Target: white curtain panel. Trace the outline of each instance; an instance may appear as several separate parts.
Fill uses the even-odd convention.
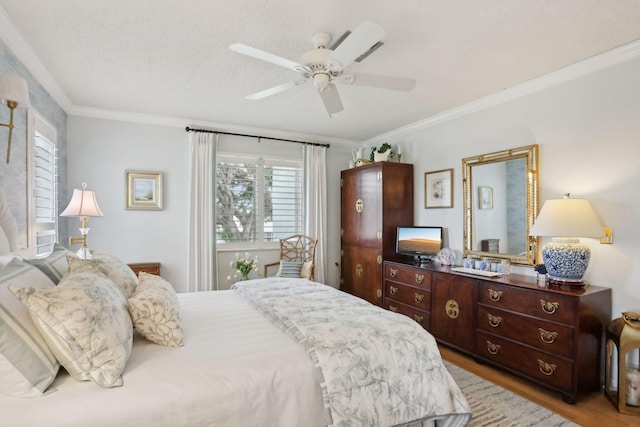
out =
[[[215,213],[215,177],[216,151],[218,140],[218,134],[198,132],[189,132],[190,154],[190,175],[189,232],[188,263],[188,292],[217,290],[218,286],[216,278],[216,244]]]
[[[311,237],[315,237],[318,241],[316,249],[315,260],[314,280],[321,283],[325,283],[326,273],[326,248],[325,244],[327,237],[327,220],[326,173],[326,147],[309,145],[305,145],[304,152],[305,194],[305,233]]]

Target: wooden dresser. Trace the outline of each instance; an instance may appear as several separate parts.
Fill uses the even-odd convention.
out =
[[[455,273],[447,267],[421,267],[398,261],[384,261],[384,307],[412,317],[421,316],[419,323],[433,334],[439,342],[471,355],[478,361],[492,365],[559,393],[567,403],[575,403],[578,395],[599,390],[602,383],[603,367],[603,332],[611,317],[611,289],[589,285],[585,290],[568,290],[538,286],[534,277],[515,275],[493,278]],[[417,284],[415,278],[423,276],[424,280]],[[430,299],[430,306],[423,303],[425,299]],[[425,297],[417,296],[423,289]]]

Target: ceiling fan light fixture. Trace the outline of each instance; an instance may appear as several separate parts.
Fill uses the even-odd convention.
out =
[[[322,72],[320,72],[313,75],[313,81],[315,86],[320,90],[325,90],[328,86],[330,82],[330,78],[329,74]]]

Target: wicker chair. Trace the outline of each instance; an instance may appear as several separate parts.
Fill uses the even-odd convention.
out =
[[[317,243],[317,239],[303,235],[294,235],[280,240],[280,261],[264,265],[264,277],[268,277],[268,271],[270,267],[279,266],[281,261],[294,262],[301,262],[303,263],[311,261],[310,280],[313,280],[315,257],[315,251]]]

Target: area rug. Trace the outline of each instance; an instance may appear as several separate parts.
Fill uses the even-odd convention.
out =
[[[485,426],[498,427],[521,427],[528,426],[551,427],[557,426],[566,427],[580,426],[530,401],[461,368],[445,360],[445,365],[465,396],[471,408],[472,418],[469,427],[481,427]]]

